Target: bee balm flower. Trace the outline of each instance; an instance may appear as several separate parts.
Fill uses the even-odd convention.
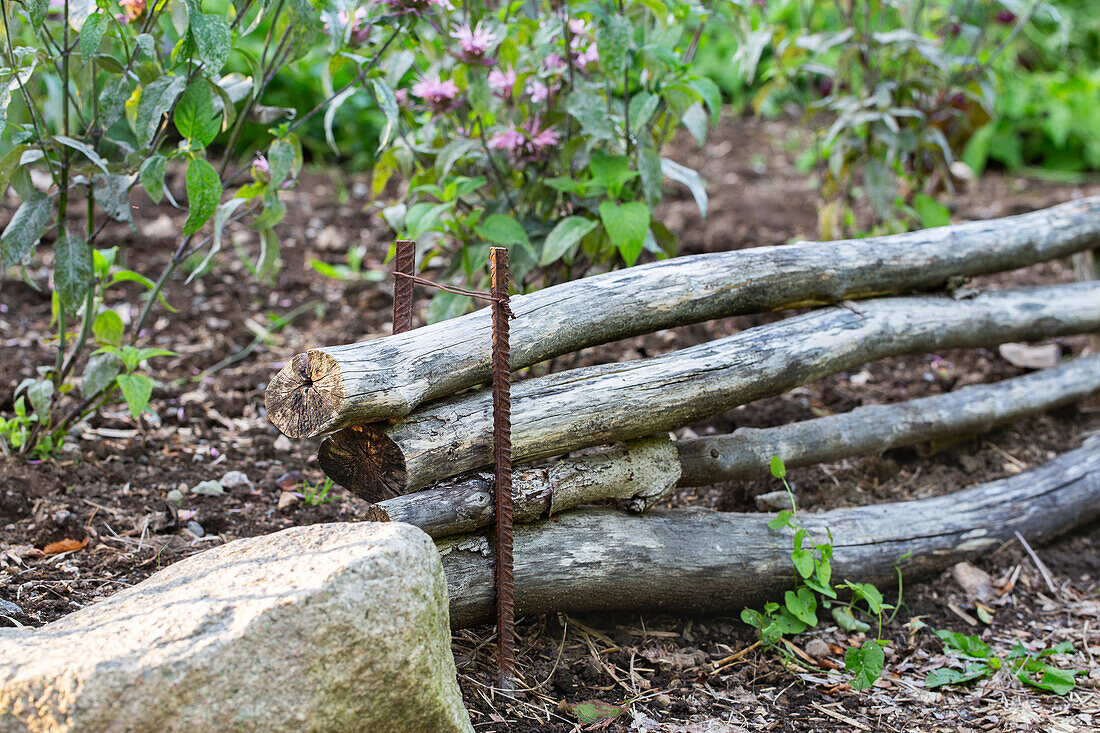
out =
[[[412,86],[412,94],[422,100],[435,112],[444,111],[452,108],[455,104],[459,89],[453,80],[442,81],[438,76],[433,77],[422,77]]]
[[[462,51],[458,56],[463,61],[470,64],[490,65],[492,61],[486,56],[498,39],[496,35],[488,29],[482,27],[480,21],[472,30],[468,23],[460,26],[450,36],[458,41]]]

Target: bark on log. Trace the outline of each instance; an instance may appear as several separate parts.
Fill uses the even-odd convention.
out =
[[[767,429],[743,428],[731,434],[674,442],[664,435],[629,442],[539,468],[519,467],[513,474],[514,516],[516,523],[532,522],[584,504],[618,499],[631,511],[642,513],[670,494],[674,486],[704,486],[720,481],[769,476],[771,456],[779,455],[788,467],[806,466],[850,456],[874,454],[891,448],[966,434],[975,435],[1028,415],[1066,405],[1100,391],[1100,354],[1074,360],[1058,367],[988,385],[969,386],[951,393],[895,404],[860,407],[848,413]],[[493,476],[488,473],[469,474],[422,491],[390,499],[371,506],[367,518],[376,521],[396,521],[416,525],[436,539],[475,531],[493,523]]]
[[[512,298],[511,366],[516,370],[582,348],[671,327],[727,316],[936,288],[952,278],[1008,270],[1086,250],[1100,243],[1100,198],[1090,198],[1015,217],[862,240],[810,242],[678,258],[591,277]],[[487,309],[466,316],[378,340],[312,350],[298,355],[270,381],[266,394],[267,415],[280,431],[292,438],[314,437],[340,428],[408,415],[417,405],[487,381],[490,375],[490,317]]]
[[[523,463],[584,448],[657,434],[858,365],[889,356],[937,349],[988,346],[1010,341],[1033,340],[1100,329],[1100,282],[985,293],[964,301],[942,296],[882,299],[859,304],[859,310],[844,307],[819,310],[658,357],[572,370],[516,383],[512,391],[513,461]],[[394,423],[369,425],[345,430],[321,442],[318,464],[333,480],[369,501],[378,501],[417,490],[490,463],[492,413],[489,393],[481,391],[432,403]]]
[[[592,454],[565,459],[546,467],[516,469],[513,474],[513,518],[516,523],[527,523],[583,504],[614,499],[623,500],[631,511],[642,513],[672,492],[680,475],[680,467],[675,447],[667,435],[633,441]],[[493,474],[479,473],[421,491],[371,505],[367,518],[376,521],[395,521],[413,524],[436,538],[474,531],[493,522]]]
[[[982,433],[1026,416],[1077,402],[1100,390],[1100,354],[1083,357],[1049,369],[991,384],[965,387],[950,393],[894,404],[858,407],[847,413],[766,429],[742,428],[732,433],[676,442],[681,468],[680,486],[705,486],[721,481],[768,477],[771,457],[779,456],[788,467],[807,466],[851,456],[878,454],[890,448],[964,435]]]
[[[554,521],[518,526],[514,538],[516,616],[551,612],[638,611],[736,616],[743,607],[775,599],[793,585],[789,530],[774,532],[765,527],[768,515],[721,513],[699,508],[631,515],[609,509],[573,510]],[[891,585],[894,575],[893,564],[908,551],[914,557],[902,567],[907,580],[993,549],[1019,532],[1030,541],[1042,541],[1100,516],[1100,438],[1093,438],[1080,448],[1035,469],[950,495],[921,500],[799,515],[799,522],[819,539],[830,529],[834,538],[833,577]],[[438,541],[448,585],[452,628],[461,628],[489,622],[493,608],[492,564],[485,535],[465,535]]]

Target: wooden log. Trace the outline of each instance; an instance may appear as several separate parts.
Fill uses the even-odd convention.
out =
[[[518,369],[582,348],[671,327],[728,316],[937,288],[953,278],[1008,270],[1083,251],[1100,243],[1100,196],[1019,216],[876,238],[828,242],[810,242],[677,258],[604,274],[513,297],[511,307],[516,316],[511,333],[511,368]],[[419,405],[489,380],[490,373],[490,317],[487,309],[403,334],[349,345],[320,348],[295,356],[271,381],[265,393],[268,416],[280,431],[292,438],[313,437],[342,428],[406,415]]]
[[[696,508],[631,515],[611,509],[581,509],[564,513],[556,521],[517,526],[514,540],[516,613],[525,616],[549,612],[638,611],[736,616],[742,608],[778,598],[793,585],[790,530],[772,531],[765,526],[769,515],[726,513]],[[1082,447],[1030,471],[952,494],[928,499],[798,515],[799,522],[821,541],[829,528],[833,536],[833,577],[893,586],[895,561],[910,552],[913,558],[901,566],[907,580],[991,551],[1018,532],[1030,541],[1043,541],[1100,516],[1100,438],[1092,438]],[[485,623],[491,619],[493,599],[492,566],[487,538],[477,533],[437,541],[448,585],[451,627],[461,628]]]
[[[984,432],[1031,415],[1082,400],[1100,389],[1100,354],[1083,357],[1049,369],[991,384],[968,386],[950,393],[895,404],[862,406],[846,413],[766,429],[742,428],[732,433],[676,442],[681,468],[680,486],[705,486],[721,481],[768,477],[772,455],[781,457],[788,467],[806,466],[852,456],[876,454],[895,447]]]
[[[848,413],[766,429],[744,428],[730,434],[673,442],[666,436],[645,438],[537,468],[519,467],[513,473],[515,522],[528,523],[588,503],[617,500],[629,510],[642,513],[670,494],[674,486],[702,486],[722,481],[769,476],[771,456],[780,455],[788,467],[806,466],[850,456],[874,454],[891,448],[961,435],[975,435],[1026,416],[1066,405],[1100,391],[1100,354],[1084,357],[1050,369],[988,385],[969,386],[950,393],[895,404],[860,407]],[[476,472],[415,493],[392,498],[371,506],[367,517],[375,521],[397,521],[416,525],[436,539],[471,532],[493,523],[493,476]]]
[[[647,436],[673,429],[760,398],[768,397],[844,369],[889,356],[938,349],[982,346],[1091,331],[1100,328],[1100,281],[986,293],[964,301],[941,296],[880,299],[860,304],[859,310],[843,307],[819,310],[662,356],[572,370],[519,382],[512,389],[513,460],[518,464],[583,448]],[[492,400],[482,391],[434,402],[396,422],[351,428],[321,442],[318,465],[336,482],[369,501],[379,501],[429,486],[452,476],[489,465],[491,457]]]
[[[513,471],[513,518],[516,523],[531,522],[583,504],[616,499],[623,501],[632,512],[643,512],[671,493],[679,479],[680,465],[672,441],[665,435],[633,441],[591,454],[564,459],[549,466],[537,468],[523,467]],[[488,473],[476,473],[418,492],[393,498],[370,506],[368,518],[375,521],[398,521],[415,525],[435,538],[469,532],[490,525],[493,520],[493,475]]]

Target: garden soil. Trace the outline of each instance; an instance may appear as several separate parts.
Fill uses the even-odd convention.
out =
[[[153,411],[137,425],[121,405],[78,426],[61,458],[47,462],[0,462],[0,626],[44,624],[140,581],[170,563],[226,541],[309,523],[362,520],[365,504],[337,487],[316,506],[305,499],[324,479],[315,462],[316,442],[281,439],[264,416],[265,383],[294,354],[310,347],[380,337],[390,330],[389,284],[328,280],[309,265],[310,259],[341,265],[350,246],[366,246],[368,268],[378,268],[393,238],[370,200],[368,177],[314,170],[286,195],[289,216],[281,226],[282,268],[271,282],[254,280],[241,258],[256,257],[259,242],[250,230],[231,235],[208,273],[186,286],[183,272],[167,286],[166,297],[179,313],[157,312],[147,343],[174,350],[179,356],[155,360]],[[488,627],[456,632],[453,646],[464,695],[477,731],[1073,731],[1100,729],[1100,595],[1100,524],[1093,523],[1035,551],[1051,582],[1021,545],[1011,542],[975,563],[997,589],[985,624],[963,569],[905,584],[902,609],[882,633],[889,641],[884,675],[870,691],[854,692],[839,673],[845,649],[864,640],[830,625],[794,638],[785,655],[762,650],[734,607],[726,617],[682,618],[654,615],[549,615],[520,621],[517,648],[521,693],[513,700],[493,695],[493,630]],[[790,123],[734,119],[725,121],[705,150],[678,140],[670,157],[699,169],[708,183],[711,205],[704,221],[688,192],[673,185],[661,212],[687,254],[767,245],[814,237],[819,199],[811,182],[793,166],[803,139]],[[1018,473],[1077,446],[1100,429],[1100,401],[1094,400],[933,450],[921,446],[789,472],[802,508],[813,510],[928,497]],[[684,436],[775,425],[849,410],[857,406],[915,398],[1024,373],[993,350],[975,349],[886,359],[726,413],[679,433]],[[1067,697],[1029,691],[1005,673],[959,690],[926,690],[923,675],[946,662],[933,627],[976,634],[1004,653],[1018,640],[1036,649],[1069,640],[1077,651],[1056,658],[1058,665],[1087,670]],[[50,359],[49,295],[11,279],[0,282],[0,411],[9,411],[15,385]],[[991,172],[957,191],[953,205],[954,222],[1017,214],[1100,192],[1100,183],[1054,184]],[[535,368],[540,372],[645,357],[678,349],[781,318],[785,313],[717,320],[586,350]],[[143,200],[134,208],[135,226],[109,225],[100,246],[120,246],[120,262],[153,274],[170,258],[184,214]],[[679,492],[667,504],[757,512],[756,496],[779,488],[771,481],[744,481]],[[976,288],[1069,282],[1075,277],[1069,261],[1057,261],[970,282]],[[190,489],[233,471],[245,475],[222,495],[197,495]],[[608,703],[608,717],[580,724],[573,706],[590,701]],[[1087,346],[1084,337],[1056,340],[1064,356],[1078,355]],[[136,316],[119,295],[117,306],[127,320]],[[34,268],[31,278],[45,285],[47,271]]]

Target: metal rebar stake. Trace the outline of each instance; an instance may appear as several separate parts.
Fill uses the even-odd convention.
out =
[[[404,333],[412,329],[412,307],[414,282],[406,277],[402,277],[397,274],[414,275],[416,254],[415,247],[415,242],[407,240],[397,240],[394,262],[394,283],[392,334]]]
[[[493,302],[492,308],[492,394],[493,399],[496,531],[495,576],[497,620],[497,634],[498,688],[509,694],[514,688],[514,624],[513,535],[511,465],[510,367],[508,290],[509,286],[508,249],[494,246],[490,251],[490,264]]]

